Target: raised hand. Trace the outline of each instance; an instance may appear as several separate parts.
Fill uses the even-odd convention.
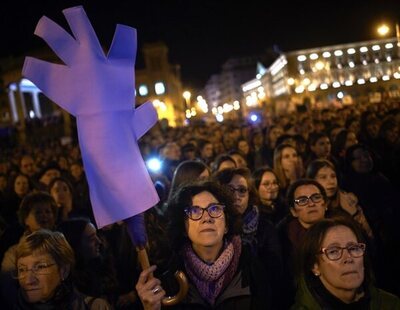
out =
[[[134,69],[136,50],[136,30],[127,26],[118,25],[114,37],[109,53],[106,57],[84,10],[80,6],[67,9],[63,11],[72,31],[73,37],[58,25],[46,17],[41,18],[34,33],[44,39],[65,64],[55,64],[28,57],[26,58],[22,74],[34,83],[51,99],[64,109],[76,116],[80,146],[90,189],[90,196],[97,224],[100,227],[129,218],[146,210],[156,204],[159,199],[138,148],[137,141],[157,120],[157,114],[151,103],[147,103],[134,110]]]

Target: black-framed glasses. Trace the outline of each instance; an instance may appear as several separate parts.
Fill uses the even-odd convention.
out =
[[[320,252],[320,254],[325,254],[325,255],[329,260],[334,261],[338,260],[342,257],[343,253],[343,250],[346,249],[350,255],[354,258],[357,258],[363,256],[365,252],[366,246],[366,244],[362,243],[356,243],[348,245],[345,247],[335,246],[331,246],[326,248],[322,248]]]
[[[200,220],[206,210],[210,217],[214,218],[218,218],[221,217],[224,212],[225,205],[218,203],[210,203],[206,208],[202,208],[198,206],[192,206],[185,208],[184,212],[190,219],[195,221]]]
[[[231,185],[228,185],[228,189],[234,194],[236,191],[239,195],[240,196],[245,196],[247,194],[248,190],[248,188],[244,186],[241,186],[235,187]]]
[[[37,264],[36,264],[31,268],[30,269],[25,266],[18,266],[16,272],[16,278],[21,279],[23,279],[27,277],[29,271],[31,271],[36,275],[47,275],[51,273],[50,267],[57,264],[53,263],[50,263],[42,262]]]
[[[323,199],[323,195],[319,193],[315,193],[310,196],[301,196],[296,199],[294,199],[294,201],[298,206],[302,207],[308,205],[308,204],[310,200],[314,203],[317,203],[322,201]]]

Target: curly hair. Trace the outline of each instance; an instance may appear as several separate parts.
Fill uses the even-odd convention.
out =
[[[171,240],[173,249],[179,250],[185,242],[189,241],[186,231],[185,223],[188,219],[184,211],[185,208],[192,205],[192,200],[194,196],[203,192],[209,192],[221,203],[225,204],[224,214],[225,212],[226,226],[228,230],[226,236],[229,240],[234,235],[240,234],[241,230],[240,217],[233,205],[233,199],[231,194],[224,188],[217,183],[212,181],[199,180],[182,186],[175,194],[169,202],[168,207],[168,216],[169,220],[168,231],[169,240]]]

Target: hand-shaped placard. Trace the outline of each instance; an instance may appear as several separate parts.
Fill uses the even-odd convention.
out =
[[[55,64],[28,57],[24,60],[23,75],[34,83],[53,101],[76,117],[77,121],[79,141],[86,173],[90,189],[90,196],[97,224],[100,227],[131,217],[142,212],[155,205],[159,199],[140,153],[137,141],[157,120],[157,113],[151,103],[146,103],[135,109],[134,78],[134,68],[137,45],[135,29],[121,25],[117,26],[109,53],[105,55],[93,29],[83,8],[79,6],[67,9],[63,12],[70,26],[73,36],[45,16],[41,18],[34,33],[44,39],[65,64]]]

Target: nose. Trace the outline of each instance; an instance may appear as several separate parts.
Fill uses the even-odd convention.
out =
[[[354,261],[354,259],[351,255],[347,248],[346,248],[344,249],[343,250],[343,258],[345,262],[350,262]]]
[[[24,277],[22,281],[27,285],[32,284],[33,284],[37,282],[37,278],[35,274],[32,270],[28,270],[26,275],[25,278]]]

